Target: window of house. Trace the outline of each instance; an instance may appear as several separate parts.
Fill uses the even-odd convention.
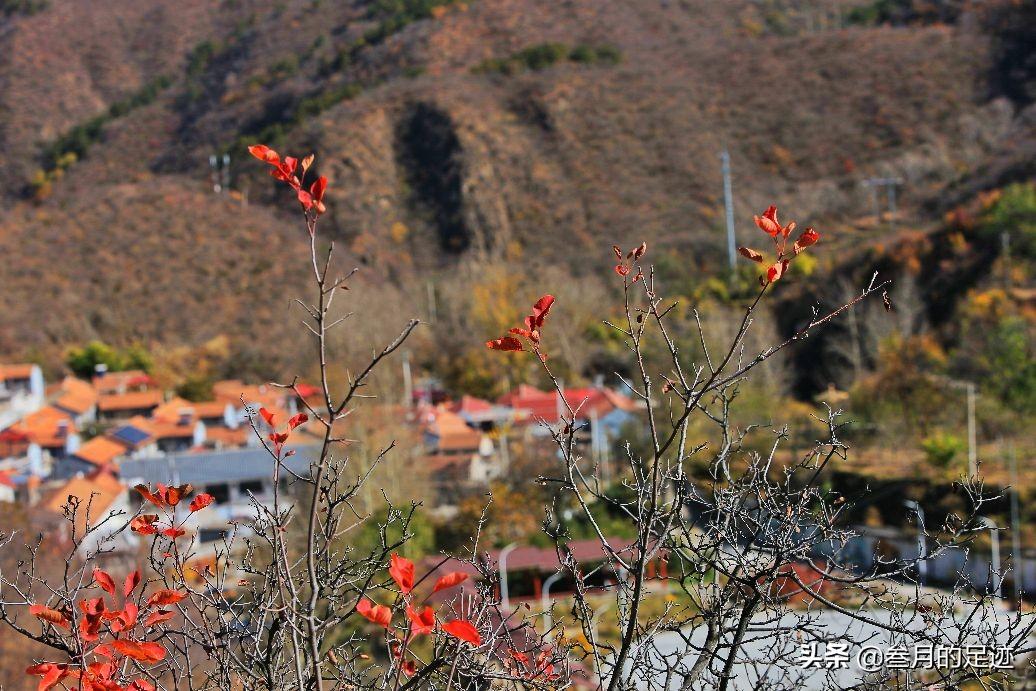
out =
[[[249,492],[255,495],[261,495],[264,491],[264,485],[262,480],[247,480],[239,483],[239,490],[243,495]]]
[[[216,504],[222,504],[229,503],[230,499],[230,488],[228,484],[224,483],[207,485],[205,490],[208,494],[212,495]]]

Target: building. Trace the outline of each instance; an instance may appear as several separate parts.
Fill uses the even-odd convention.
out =
[[[110,422],[122,421],[138,416],[147,417],[164,402],[164,396],[162,392],[157,390],[144,390],[110,393],[99,393],[97,405],[97,417],[99,421]]]
[[[39,409],[45,401],[45,384],[41,368],[37,365],[29,363],[27,364],[16,364],[0,365],[0,428],[8,427],[21,417]]]
[[[86,557],[100,550],[122,551],[135,549],[138,543],[136,535],[131,531],[124,529],[127,516],[132,515],[126,488],[111,472],[100,471],[87,475],[78,475],[48,490],[40,503],[42,519],[47,527],[60,532],[66,541],[72,539],[74,518],[75,535],[81,540],[77,550],[81,557]],[[74,507],[74,513],[67,512]]]
[[[274,485],[274,460],[263,447],[225,451],[172,454],[123,461],[120,467],[120,477],[128,485],[144,484],[150,486],[160,483],[167,485],[191,484],[197,492],[205,492],[215,497],[210,509],[198,515],[201,541],[216,539],[225,531],[229,521],[253,519],[255,514],[252,498],[264,505],[272,505]],[[311,463],[318,451],[317,447],[294,447],[295,454],[282,460],[280,475],[282,488],[291,484],[296,476],[308,476]],[[290,504],[290,496],[285,494],[285,503]]]

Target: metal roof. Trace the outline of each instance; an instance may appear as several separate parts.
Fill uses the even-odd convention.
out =
[[[162,483],[167,485],[189,483],[196,486],[218,483],[272,478],[274,461],[266,450],[261,448],[209,452],[171,454],[122,461],[118,472],[125,483],[142,482],[146,484]],[[319,447],[311,446],[295,447],[296,454],[283,460],[283,465],[298,475],[308,475],[310,463],[316,456]],[[282,472],[282,477],[291,480],[291,475]]]

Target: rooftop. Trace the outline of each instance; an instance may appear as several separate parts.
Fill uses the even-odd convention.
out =
[[[239,481],[272,477],[274,461],[264,448],[173,454],[148,458],[126,460],[120,466],[120,476],[127,482],[143,481],[148,484],[160,483],[176,485],[186,483],[198,486],[214,483]],[[295,447],[296,454],[283,460],[283,465],[296,474],[308,474],[310,462],[316,455],[317,447]]]

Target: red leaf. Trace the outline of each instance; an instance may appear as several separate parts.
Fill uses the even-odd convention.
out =
[[[534,327],[538,328],[542,326],[547,315],[551,307],[555,300],[555,296],[547,294],[540,298],[533,306],[532,322]]]
[[[315,203],[322,201],[327,185],[327,178],[321,175],[317,180],[313,182],[310,188],[310,193]]]
[[[435,628],[435,621],[434,610],[427,606],[420,610],[418,610],[409,605],[406,607],[406,615],[411,623],[411,631],[413,635],[421,635],[430,633]]]
[[[165,648],[158,643],[148,642],[137,642],[125,639],[112,640],[111,646],[119,652],[138,661],[152,663],[158,662],[165,658],[166,652]]]
[[[35,604],[30,606],[29,610],[32,615],[44,621],[66,628],[70,628],[70,623],[63,613],[57,610],[39,604]]]
[[[409,677],[412,677],[416,672],[416,663],[412,660],[406,660],[401,663],[401,671]]]
[[[622,264],[619,264],[614,267],[615,272],[619,275],[625,277],[630,273],[631,269],[627,267]]]
[[[376,605],[366,598],[362,598],[358,603],[355,610],[362,616],[372,622],[386,628],[390,627],[391,621],[391,610],[387,607],[383,605]]]
[[[93,579],[103,590],[113,596],[115,595],[115,585],[109,574],[94,566],[93,573]]]
[[[470,643],[476,647],[481,645],[481,638],[476,628],[470,622],[463,620],[454,620],[443,624],[443,630],[452,636],[460,640]]]
[[[149,628],[157,624],[167,621],[175,615],[175,612],[170,610],[166,610],[158,609],[147,617],[144,622],[144,627]]]
[[[280,433],[271,433],[269,436],[270,441],[279,446],[283,445],[287,440],[289,436],[288,432],[282,432]]]
[[[266,424],[270,426],[274,426],[274,417],[273,413],[264,407],[260,407],[259,412],[260,416],[265,420]]]
[[[248,146],[249,153],[258,159],[266,163],[277,165],[279,162],[279,156],[277,152],[264,145],[258,145]]]
[[[159,507],[164,507],[165,505],[164,501],[158,496],[150,490],[148,486],[141,484],[135,485],[135,490],[146,500]]]
[[[783,260],[776,263],[769,268],[767,272],[767,282],[772,283],[778,280],[783,276],[787,269],[788,264],[788,260]]]
[[[157,533],[157,529],[153,524],[158,521],[159,516],[152,514],[146,514],[135,517],[129,523],[131,530],[143,535],[149,535]]]
[[[201,493],[196,495],[190,504],[189,509],[192,513],[203,509],[213,503],[214,498],[211,494],[205,493]]]
[[[141,581],[141,575],[139,569],[129,573],[125,579],[123,589],[124,597],[128,598],[133,591]]]
[[[308,421],[308,415],[305,413],[299,413],[289,419],[288,424],[288,429],[293,430],[300,426]]]
[[[807,227],[799,237],[795,243],[793,249],[795,254],[797,254],[807,247],[816,244],[820,238],[820,235],[811,227]]]
[[[162,535],[174,540],[186,534],[186,530],[179,528],[170,527],[162,531]]]
[[[37,686],[37,691],[48,691],[53,688],[64,678],[69,674],[65,665],[59,665],[52,663],[44,663],[32,666],[26,669],[26,674],[43,677]]]
[[[769,235],[773,237],[779,234],[783,229],[777,219],[777,209],[774,205],[770,205],[762,216],[754,216],[754,220],[757,226]]]
[[[163,589],[155,592],[148,598],[147,603],[150,606],[165,606],[172,605],[186,598],[186,594],[181,592],[167,589]]]
[[[617,245],[613,245],[612,248],[613,252],[615,255],[617,259],[622,260],[622,250]]]
[[[185,497],[191,494],[193,487],[191,484],[182,484],[184,485],[170,487],[165,490],[165,498],[168,505],[174,507]]]
[[[461,572],[451,572],[438,579],[433,588],[433,593],[442,590],[448,589],[456,586],[468,579],[468,574]]]
[[[642,242],[640,246],[633,252],[633,259],[636,260],[640,259],[646,253],[647,247],[646,242]]]
[[[155,691],[155,686],[142,679],[136,679],[126,689],[126,691]]]
[[[763,255],[759,252],[753,249],[745,247],[738,247],[738,252],[743,256],[755,262],[760,263],[763,261]]]
[[[388,570],[390,575],[396,583],[402,593],[408,594],[413,590],[414,582],[414,566],[413,562],[394,553],[390,558],[390,566]]]
[[[139,608],[133,602],[128,602],[122,612],[117,613],[116,621],[112,623],[111,627],[113,631],[118,632],[125,631],[131,629],[136,625],[139,612]]]
[[[306,211],[312,208],[314,203],[312,198],[310,194],[304,190],[299,189],[297,193],[297,199]]]
[[[511,336],[507,336],[499,339],[487,341],[486,344],[489,349],[504,351],[523,351],[524,349],[521,342],[518,339]]]

